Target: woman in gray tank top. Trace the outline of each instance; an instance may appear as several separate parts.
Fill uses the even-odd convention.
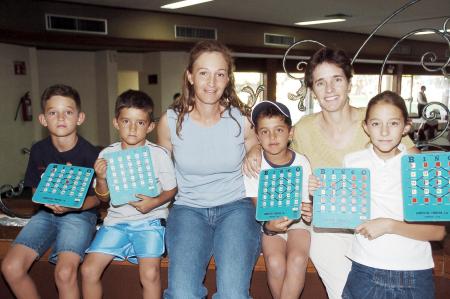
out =
[[[260,251],[260,227],[255,218],[255,209],[250,199],[246,198],[241,167],[247,149],[258,143],[257,139],[248,119],[249,109],[240,102],[234,88],[233,63],[229,49],[215,41],[204,41],[197,44],[191,51],[188,65],[184,74],[184,81],[181,95],[161,118],[158,127],[158,143],[172,152],[178,185],[178,192],[175,203],[169,214],[167,226],[167,247],[170,261],[169,265],[168,288],[164,293],[165,299],[193,299],[206,297],[207,291],[203,283],[209,261],[214,256],[216,267],[217,293],[212,297],[224,299],[250,299],[249,290],[252,271]]]

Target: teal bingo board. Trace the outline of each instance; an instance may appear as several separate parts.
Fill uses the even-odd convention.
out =
[[[150,150],[148,146],[141,146],[143,147],[132,148],[104,154],[104,157],[107,161],[107,181],[112,205],[119,206],[127,203],[131,201],[137,201],[136,194],[141,194],[152,197],[158,196],[158,192]]]
[[[446,152],[437,152],[433,153],[410,155],[406,155],[402,157],[402,187],[403,197],[404,219],[407,221],[450,221],[450,153]]]
[[[84,201],[90,185],[94,172],[93,168],[80,167],[68,165],[56,164],[53,163],[48,165],[32,198],[32,201],[36,203],[58,205],[73,208],[80,208]]]
[[[363,168],[319,168],[314,170],[314,175],[320,179],[321,183],[321,187],[316,190],[314,194],[313,207],[313,226],[321,228],[332,228],[353,229],[365,221],[370,219],[370,170]]]
[[[257,200],[256,215],[256,219],[259,221],[267,221],[286,216],[290,219],[299,219],[301,215],[300,212],[300,207],[302,199],[302,166],[292,166],[290,167],[283,167],[265,170],[261,170],[259,178],[258,196]]]

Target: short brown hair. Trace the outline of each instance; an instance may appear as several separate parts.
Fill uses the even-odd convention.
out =
[[[306,67],[305,72],[305,82],[307,87],[312,88],[314,79],[313,78],[313,73],[316,67],[321,64],[326,62],[327,63],[333,64],[342,69],[348,81],[350,81],[353,75],[353,67],[351,63],[351,60],[343,50],[324,47],[315,52],[312,56]]]
[[[76,89],[70,86],[62,84],[57,84],[49,87],[45,89],[41,97],[41,103],[40,101],[42,111],[46,110],[45,109],[46,102],[53,96],[62,96],[67,97],[73,99],[76,104],[78,111],[81,111],[81,102],[79,94]]]
[[[149,120],[151,123],[153,120],[153,113],[154,105],[153,101],[150,96],[145,93],[145,92],[134,90],[129,89],[119,95],[116,101],[115,108],[115,117],[118,118],[122,109],[127,108],[134,108],[144,110],[147,114],[148,112]]]

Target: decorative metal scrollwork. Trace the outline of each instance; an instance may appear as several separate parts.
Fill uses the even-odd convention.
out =
[[[423,148],[429,146],[436,148],[445,150],[444,148],[432,142],[444,136],[449,129],[450,118],[449,114],[449,110],[447,106],[438,102],[431,102],[424,107],[424,115],[428,108],[429,113],[424,118],[425,122],[422,122],[418,130],[418,135],[422,134],[424,130],[430,127],[430,123],[436,123],[438,116],[435,110],[429,110],[433,105],[439,105],[447,113],[446,118],[441,118],[441,126],[443,119],[447,121],[444,129],[439,130],[439,134],[430,139],[421,140],[421,138],[416,139],[417,146]],[[381,68],[379,76],[378,91],[381,92],[382,83],[382,79],[385,67],[390,56],[395,49],[401,42],[415,34],[427,31],[436,34],[446,42],[450,51],[450,34],[447,27],[450,26],[450,18],[447,18],[444,22],[442,30],[431,28],[423,28],[414,30],[404,35],[393,45],[384,59]],[[307,110],[304,104],[305,100],[311,93],[307,88],[303,77],[297,77],[288,72],[286,68],[286,60],[291,49],[303,43],[314,43],[323,47],[326,45],[314,40],[303,40],[295,43],[286,50],[283,59],[283,68],[288,77],[299,80],[300,87],[295,94],[291,93],[288,94],[288,100],[299,101],[298,108],[301,112]],[[450,73],[448,69],[450,66],[450,56],[445,58],[445,62],[439,62],[438,57],[435,52],[429,51],[421,55],[420,63],[424,70],[431,72],[439,72],[450,81]],[[351,62],[352,64],[355,62],[362,50],[379,29],[396,16],[422,0],[412,0],[402,6],[386,18],[375,28],[357,51]],[[304,60],[297,63],[296,69],[303,73],[308,62]]]
[[[241,92],[245,92],[249,94],[248,99],[247,105],[251,108],[255,105],[259,96],[263,93],[264,89],[265,89],[263,85],[259,85],[256,90],[255,92],[252,87],[248,85],[245,85],[241,90]]]
[[[446,31],[446,25],[450,19],[450,18],[445,20],[443,33],[436,29],[430,28],[425,28],[414,30],[408,33],[399,39],[391,48],[385,58],[383,62],[379,77],[378,91],[381,92],[381,84],[382,78],[384,71],[385,66],[389,57],[396,47],[403,41],[409,37],[417,33],[426,31],[430,32],[434,32],[436,34],[440,36],[446,41],[448,45],[450,51],[450,35]],[[434,63],[437,59],[437,55],[433,52],[430,51],[423,54],[421,58],[421,66],[426,70],[430,72],[436,72],[440,71],[448,79],[450,78],[448,72],[445,70],[450,63],[450,55],[447,59],[447,61],[438,67],[434,67],[427,66],[427,63]]]
[[[431,102],[426,104],[424,108],[422,118],[425,120],[422,122],[417,130],[417,135],[414,139],[418,148],[435,148],[440,149],[445,151],[446,149],[440,145],[432,142],[444,136],[448,130],[450,123],[449,110],[447,106],[439,102]],[[446,122],[443,128],[438,127],[443,121],[447,121]],[[441,107],[438,109],[434,108],[437,106]],[[437,135],[434,133],[437,132]]]
[[[300,87],[295,94],[291,93],[288,93],[288,99],[294,101],[299,101],[298,108],[301,112],[306,110],[305,101],[309,93],[307,91],[306,83],[304,79],[304,75],[300,77],[296,77],[289,72],[286,67],[286,62],[289,52],[294,48],[301,44],[308,43],[313,43],[325,47],[325,45],[317,41],[313,40],[303,40],[295,43],[290,46],[285,53],[283,57],[283,68],[286,74],[291,78],[299,81]],[[308,62],[304,60],[300,60],[296,65],[296,70],[303,73],[306,67]]]

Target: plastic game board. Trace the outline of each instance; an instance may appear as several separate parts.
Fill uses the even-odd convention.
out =
[[[56,164],[53,163],[48,165],[32,198],[32,201],[42,204],[51,204],[74,208],[80,208],[84,201],[90,185],[94,172],[93,168],[80,167],[68,165]]]
[[[441,152],[437,153],[433,153],[410,155],[406,155],[402,157],[402,184],[404,215],[404,219],[408,221],[450,221],[450,153],[446,152]]]
[[[292,166],[290,167],[282,167],[273,169],[261,170],[259,181],[257,204],[256,211],[256,219],[259,221],[267,221],[279,218],[285,216],[291,219],[296,219],[300,218],[300,206],[302,199],[302,166]]]
[[[107,182],[110,193],[111,203],[116,206],[122,205],[132,201],[137,201],[136,194],[141,194],[153,197],[158,196],[158,191],[155,178],[153,165],[150,150],[146,145],[141,147],[128,149],[110,153],[105,153],[104,157],[107,161],[108,165],[107,170]]]
[[[316,190],[314,194],[313,215],[313,226],[321,228],[338,228],[353,229],[363,222],[370,219],[370,170],[363,168],[317,168],[313,173],[321,180],[322,186]]]

